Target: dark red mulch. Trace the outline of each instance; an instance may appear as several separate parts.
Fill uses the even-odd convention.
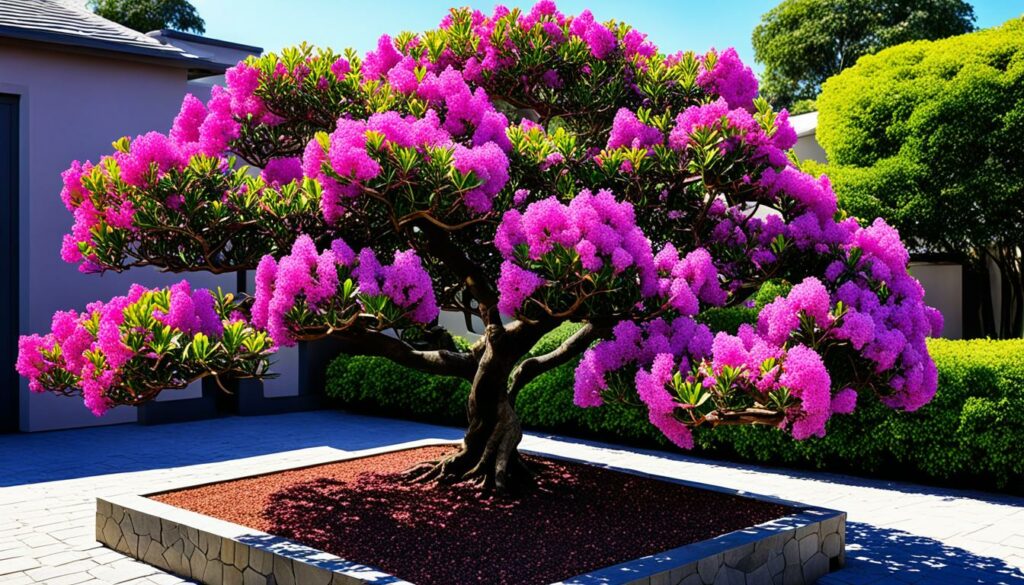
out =
[[[530,464],[539,471],[539,489],[514,499],[482,498],[470,488],[404,484],[394,474],[424,460],[435,459],[452,447],[429,447],[200,487],[154,496],[157,500],[301,542],[358,563],[371,565],[419,585],[480,583],[525,585],[549,583],[791,514],[791,508],[579,464],[528,457]]]

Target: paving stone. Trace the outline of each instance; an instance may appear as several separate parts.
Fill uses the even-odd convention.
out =
[[[290,559],[286,559],[280,556],[273,556],[273,575],[278,585],[296,585],[295,572],[294,574],[293,563]]]
[[[805,582],[803,578],[802,567],[799,565],[788,565],[788,563],[783,573],[783,579],[782,581],[784,585],[805,585]]]
[[[77,560],[82,560],[91,556],[88,552],[76,550],[62,550],[62,551],[37,557],[40,564],[49,567],[58,567]]]
[[[812,533],[805,536],[803,539],[799,540],[800,561],[804,563],[817,553],[819,552],[819,539],[817,533]]]
[[[838,530],[840,517],[836,515],[835,517],[824,519],[820,524],[820,535],[826,535],[834,533]]]
[[[236,567],[231,565],[225,565],[223,569],[223,585],[243,585],[243,572]]]
[[[243,571],[249,566],[250,549],[247,547],[237,547],[234,553],[234,566]]]
[[[784,555],[780,553],[774,553],[769,556],[769,558],[767,566],[770,573],[773,576],[781,573],[784,569],[786,562]]]
[[[838,534],[832,533],[826,536],[822,545],[822,551],[827,556],[831,558],[838,557],[841,551],[840,539]]]
[[[715,556],[702,559],[698,562],[698,573],[703,581],[708,584],[714,583],[717,574],[722,563],[722,555],[720,554]]]
[[[306,563],[298,562],[293,562],[295,581],[300,585],[329,585],[331,578],[331,574],[324,570]],[[666,571],[664,582],[656,585],[669,585],[668,580],[668,574]],[[651,585],[655,585],[655,579],[651,578]]]
[[[699,576],[697,573],[697,563],[692,563],[690,564],[672,569],[670,573],[670,582],[673,585],[677,585],[687,578],[692,575],[696,575],[699,581]]]
[[[209,559],[202,577],[202,582],[208,585],[222,585],[223,581],[223,565],[219,559]]]
[[[201,578],[205,573],[207,562],[206,558],[197,547],[193,552],[192,556],[190,558],[190,574],[192,578],[197,579]]]
[[[87,572],[80,572],[46,580],[46,585],[78,585],[94,578]]]
[[[130,542],[119,530],[125,511],[117,506],[100,506],[113,522],[96,516],[95,496],[157,492],[183,481],[208,482],[274,462],[302,462],[314,452],[325,453],[329,447],[350,450],[431,437],[459,438],[463,430],[325,411],[256,418],[231,418],[157,427],[126,425],[48,433],[0,435],[0,479],[16,478],[0,490],[0,584],[29,583],[26,570],[55,567],[89,559],[96,569],[115,567],[129,572],[127,582],[162,585],[184,581],[125,557],[94,541],[97,534],[127,550]],[[821,578],[822,585],[913,582],[938,583],[1024,582],[1024,499],[819,473],[710,462],[683,455],[527,435],[522,447],[687,479],[693,478],[728,489],[747,490],[786,499],[797,493],[808,503],[849,512],[850,561],[845,569]],[[273,567],[271,555],[226,550],[221,540],[219,560],[241,572],[242,584],[267,584],[249,565]],[[777,555],[768,554],[766,564],[772,575],[788,555],[800,561],[800,541],[779,541]],[[187,574],[198,536],[183,529],[179,549],[160,556],[166,560],[180,550],[180,565]],[[819,540],[826,553],[834,552],[833,521],[842,535],[847,518],[824,521]],[[78,573],[52,577],[47,585],[83,578],[82,584],[109,582]],[[159,527],[133,522],[133,532],[154,536],[168,531],[162,522]],[[131,454],[113,454],[97,445],[132,444]],[[184,434],[205,448],[184,452],[179,445]],[[684,585],[700,583],[700,572],[680,577]],[[223,569],[224,580],[237,578],[237,573]],[[85,558],[73,560],[65,552],[86,554]],[[779,583],[786,582],[786,572],[778,571]],[[840,560],[846,556],[840,539]],[[116,582],[120,577],[101,572]]]
[[[714,581],[714,585],[745,585],[746,581],[746,577],[744,573],[736,569],[726,566],[722,566],[719,570]]]
[[[234,565],[234,558],[235,544],[233,540],[225,538],[221,543],[221,560],[226,565]]]
[[[118,584],[157,573],[158,569],[144,563],[131,560],[122,560],[108,565],[97,567],[89,571],[92,576],[103,581],[114,584]]]
[[[784,552],[785,565],[799,565],[800,561],[800,549],[798,541],[794,538],[787,541],[784,547]]]
[[[267,585],[267,578],[250,567],[243,572],[243,585]]]
[[[36,581],[43,582],[59,577],[91,570],[99,566],[99,565],[90,559],[81,560],[56,566],[42,566],[26,571],[27,575]]]
[[[828,573],[829,563],[827,556],[819,552],[810,558],[803,566],[803,573],[805,582],[809,583],[813,583],[823,576]],[[904,571],[903,575],[908,574]]]
[[[753,553],[755,549],[755,543],[749,543],[744,545],[724,552],[723,555],[723,562],[730,567],[735,567],[744,559]]]
[[[18,557],[12,559],[0,560],[0,576],[21,572],[39,567],[39,563],[36,559],[27,557]]]
[[[771,574],[767,565],[764,565],[750,572],[745,575],[745,585],[772,585],[772,579]]]

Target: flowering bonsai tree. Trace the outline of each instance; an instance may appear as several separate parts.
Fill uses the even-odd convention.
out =
[[[474,482],[503,490],[530,478],[516,450],[523,434],[514,409],[516,392],[535,376],[582,355],[573,392],[580,408],[617,400],[637,405],[674,444],[690,448],[692,427],[731,424],[772,424],[800,439],[823,435],[831,414],[852,412],[858,399],[876,397],[893,408],[913,410],[930,401],[937,377],[924,340],[941,328],[941,315],[923,304],[923,289],[907,272],[908,255],[895,231],[879,219],[867,225],[839,213],[828,179],[802,173],[787,152],[797,140],[785,110],[776,113],[759,97],[755,77],[732,50],[663,54],[639,32],[620,22],[598,23],[589,11],[568,17],[544,0],[527,13],[498,7],[492,15],[454,8],[435,31],[386,37],[365,57],[302,46],[238,64],[206,104],[187,96],[169,134],[152,133],[114,143],[116,152],[94,164],[76,162],[64,175],[63,198],[75,221],[61,254],[87,273],[149,265],[172,271],[257,271],[254,296],[242,299],[190,288],[185,281],[167,290],[134,289],[126,296],[55,316],[52,334],[22,338],[18,368],[34,390],[81,394],[96,414],[117,404],[137,404],[203,376],[264,376],[274,348],[329,336],[348,340],[349,351],[387,357],[404,366],[471,381],[467,431],[459,452],[411,471],[413,479]],[[732,333],[711,330],[702,317],[707,311],[744,304],[769,280],[789,290],[761,309],[757,322]],[[475,345],[460,350],[437,324],[441,309],[480,317],[484,330]],[[526,358],[540,337],[567,320],[584,324],[556,350]]]

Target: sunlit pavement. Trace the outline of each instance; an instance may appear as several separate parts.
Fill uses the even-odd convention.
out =
[[[127,425],[20,435],[0,435],[0,583],[7,585],[30,583],[65,585],[113,583],[166,584],[187,582],[100,546],[94,539],[94,496],[155,492],[187,477],[206,482],[233,475],[257,462],[283,462],[308,458],[312,451],[337,450],[350,451],[427,438],[460,438],[461,430],[405,421],[354,415],[331,410],[263,417],[235,417],[163,426]],[[524,448],[543,445],[545,451],[792,500],[847,511],[847,567],[818,581],[824,584],[922,583],[927,584],[1024,583],[1024,498],[872,480],[848,476],[714,462],[678,454],[622,447],[531,433],[524,441]]]

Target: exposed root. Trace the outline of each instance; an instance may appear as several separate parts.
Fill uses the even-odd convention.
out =
[[[471,486],[486,493],[509,494],[535,486],[534,475],[518,452],[517,447],[522,435],[518,422],[513,419],[492,426],[489,432],[482,432],[482,426],[472,428],[458,451],[440,460],[422,463],[404,472],[403,477],[408,481],[414,483],[462,484]]]

